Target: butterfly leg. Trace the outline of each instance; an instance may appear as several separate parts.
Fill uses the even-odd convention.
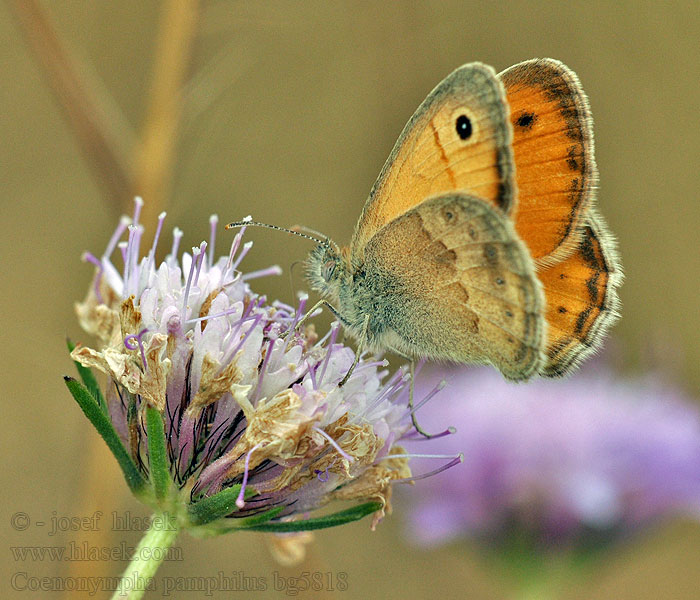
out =
[[[389,347],[388,349],[395,354],[402,357],[408,361],[410,366],[409,399],[408,406],[411,416],[412,423],[416,431],[421,435],[428,439],[444,435],[442,434],[429,434],[419,425],[414,410],[415,373],[415,358],[408,356],[399,350],[393,347]]]
[[[438,436],[436,434],[428,434],[418,423],[414,409],[415,370],[415,360],[410,358],[410,373],[409,396],[408,408],[411,414],[412,423],[416,431],[427,439]]]
[[[336,309],[326,300],[322,299],[317,302],[311,309],[306,312],[296,325],[293,330],[288,330],[284,335],[285,338],[288,334],[298,333],[303,325],[313,314],[317,309],[324,305],[333,313],[336,318],[341,319]]]
[[[350,368],[338,385],[341,388],[347,381],[353,372],[359,361],[363,349],[366,344],[370,315],[367,314],[364,321],[361,336],[358,342],[358,346],[355,355],[354,360]]]

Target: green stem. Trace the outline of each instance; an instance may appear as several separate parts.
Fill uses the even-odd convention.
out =
[[[134,553],[132,560],[125,570],[119,585],[113,595],[112,600],[120,599],[137,600],[142,597],[145,591],[153,588],[152,579],[161,564],[168,554],[168,550],[174,542],[179,532],[174,520],[167,514],[159,512],[154,514],[149,528],[140,542]]]

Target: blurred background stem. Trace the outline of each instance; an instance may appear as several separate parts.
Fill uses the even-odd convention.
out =
[[[135,189],[146,201],[142,218],[144,225],[148,227],[156,222],[158,214],[165,208],[171,187],[179,125],[181,120],[183,90],[195,38],[199,13],[199,0],[164,0],[160,28],[156,45],[152,80],[145,123],[135,163]]]
[[[147,106],[142,133],[138,141],[111,97],[98,82],[88,76],[92,70],[74,55],[52,25],[50,18],[37,0],[8,0],[26,40],[43,71],[49,87],[57,98],[86,161],[103,187],[107,201],[117,213],[130,213],[133,195],[142,195],[146,201],[141,221],[147,228],[155,223],[158,215],[165,208],[171,187],[176,148],[183,107],[183,92],[196,34],[200,11],[199,0],[163,0]]]
[[[200,7],[198,0],[163,0],[147,106],[142,133],[138,141],[112,98],[96,78],[90,79],[91,69],[72,54],[53,26],[48,15],[37,0],[8,0],[26,40],[42,69],[49,87],[57,98],[87,163],[104,189],[107,204],[117,213],[131,213],[134,195],[142,195],[146,201],[140,221],[148,228],[156,222],[157,216],[166,206],[171,187],[177,140],[183,108],[183,90],[195,40]],[[91,436],[85,447],[86,470],[75,496],[77,514],[87,514],[123,490],[123,483],[100,437]],[[72,577],[111,575],[114,568],[110,562],[78,562],[70,562],[68,575]],[[111,534],[109,527],[85,534],[93,546],[109,546]]]
[[[90,82],[86,75],[90,71],[72,54],[53,26],[49,18],[37,0],[8,0],[28,45],[42,69],[48,84],[58,101],[87,163],[92,169],[103,188],[107,199],[117,213],[133,194],[130,160],[133,143],[131,131],[122,126],[124,119],[114,113],[114,103],[105,99],[106,92]]]

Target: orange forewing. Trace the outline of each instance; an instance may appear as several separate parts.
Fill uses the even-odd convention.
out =
[[[567,256],[576,246],[578,236],[597,183],[597,173],[593,152],[592,123],[586,97],[575,74],[560,62],[552,59],[536,59],[513,66],[499,75],[504,84],[510,109],[510,119],[513,129],[513,146],[518,194],[518,206],[515,224],[517,232],[525,242],[537,264],[550,265]]]
[[[568,258],[539,272],[538,276],[544,288],[546,301],[546,319],[548,324],[546,348],[547,361],[541,373],[546,376],[559,376],[567,373],[596,348],[602,335],[616,317],[619,303],[616,289],[621,281],[621,273],[614,241],[606,229],[600,217],[590,214],[586,225],[580,228],[581,233],[576,249]]]
[[[362,213],[351,246],[353,254],[360,253],[371,237],[387,224],[429,198],[445,192],[458,190],[472,193],[509,214],[515,201],[511,130],[508,120],[508,111],[503,87],[492,68],[477,62],[460,67],[442,81],[418,108],[403,130],[369,196]],[[460,139],[456,125],[461,116],[468,117],[471,133],[467,139]]]

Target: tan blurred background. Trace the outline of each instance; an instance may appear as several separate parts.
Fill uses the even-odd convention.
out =
[[[138,533],[117,534],[105,527],[113,511],[147,514],[129,495],[109,455],[66,391],[60,376],[73,373],[63,338],[82,339],[71,305],[84,295],[93,270],[79,261],[82,250],[102,251],[134,188],[146,196],[147,216],[168,210],[168,230],[177,224],[185,230],[185,248],[208,236],[208,215],[216,212],[224,222],[251,214],[258,220],[283,225],[304,224],[347,243],[364,200],[403,125],[430,89],[457,65],[477,59],[500,69],[527,58],[549,56],[562,60],[578,73],[592,104],[601,181],[599,206],[619,239],[627,278],[621,292],[624,317],[614,331],[626,369],[643,369],[658,361],[696,395],[700,386],[699,231],[700,227],[698,126],[700,12],[696,2],[384,2],[252,2],[204,1],[193,15],[176,18],[185,1],[42,2],[38,4],[79,68],[80,79],[100,105],[114,146],[126,149],[127,171],[135,175],[126,188],[115,174],[108,184],[97,175],[99,151],[87,152],[70,120],[81,107],[63,108],[23,31],[37,22],[30,3],[10,0],[0,3],[0,202],[2,227],[2,389],[3,537],[8,545],[61,545],[86,540],[105,546],[138,542]],[[325,594],[327,598],[504,598],[505,584],[464,545],[429,552],[407,546],[400,535],[402,504],[373,534],[366,521],[318,534],[305,564],[283,570],[273,562],[259,536],[244,534],[205,541],[181,538],[184,561],[164,564],[158,576],[209,576],[237,571],[251,577],[295,576],[303,572],[347,572],[348,591]],[[700,597],[700,526],[678,521],[618,550],[584,587],[571,581],[564,598],[688,599]],[[30,576],[117,575],[126,564],[18,561],[7,551],[1,576],[3,597],[60,597],[60,593],[11,591],[11,574],[25,571]],[[153,95],[153,71],[166,12],[184,40],[165,52],[182,53],[184,86],[181,113],[172,105],[167,77]],[[305,242],[262,230],[249,233],[257,246],[243,265],[249,270],[279,263],[286,271],[310,249]],[[90,516],[97,508],[105,513],[99,532],[68,532],[53,536],[34,523],[56,516]],[[256,281],[256,290],[290,302],[293,296],[288,276]],[[161,110],[165,129],[177,133],[171,141],[147,133]],[[11,514],[27,513],[33,522],[25,532],[10,528]],[[302,287],[301,268],[295,272],[295,288]],[[269,589],[266,597],[284,595]]]

